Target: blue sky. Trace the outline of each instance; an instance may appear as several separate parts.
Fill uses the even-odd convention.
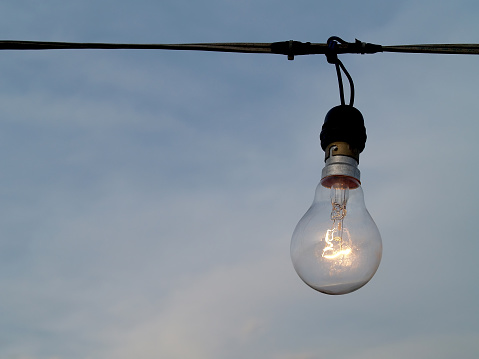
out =
[[[260,357],[285,359],[356,358],[476,358],[479,351],[477,204],[479,197],[477,159],[477,112],[478,56],[387,54],[341,56],[356,84],[356,106],[364,115],[369,138],[359,164],[366,203],[381,232],[384,249],[381,267],[370,283],[353,294],[330,298],[303,285],[289,259],[289,243],[294,227],[311,203],[324,163],[318,137],[326,112],[340,102],[334,70],[322,55],[298,57],[292,62],[278,55],[145,51],[87,51],[5,51],[1,53],[0,110],[0,359],[192,358],[201,359]],[[84,1],[77,3],[48,0],[4,2],[0,5],[2,39],[15,40],[171,43],[208,42],[269,42],[290,40],[324,42],[332,35],[386,45],[426,43],[479,43],[477,17],[479,7],[475,1],[348,1],[161,1]]]

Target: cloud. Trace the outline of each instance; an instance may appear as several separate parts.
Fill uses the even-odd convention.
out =
[[[165,300],[160,303],[156,311],[153,307],[148,308],[150,315],[148,319],[136,324],[128,330],[122,342],[113,353],[108,354],[120,358],[128,358],[134,356],[140,356],[144,358],[156,357],[181,358],[187,357],[206,358],[227,356],[238,357],[254,353],[252,347],[257,346],[271,330],[274,315],[269,307],[271,297],[280,299],[285,293],[286,288],[282,285],[283,281],[271,280],[280,276],[284,270],[284,266],[278,257],[266,257],[258,261],[215,267],[208,272],[184,277]]]
[[[356,358],[360,359],[365,358],[373,359],[386,357],[394,359],[398,358],[415,357],[427,359],[431,358],[438,359],[446,359],[458,356],[465,359],[474,358],[479,350],[479,345],[477,341],[479,334],[458,335],[453,332],[448,335],[441,335],[429,337],[424,336],[408,338],[404,340],[390,342],[372,349],[356,353],[348,358]]]

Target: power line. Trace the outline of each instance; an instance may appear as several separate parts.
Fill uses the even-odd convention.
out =
[[[0,50],[56,50],[79,49],[120,49],[177,50],[246,53],[266,53],[287,55],[290,60],[299,55],[326,54],[329,46],[325,43],[316,43],[293,41],[289,41],[269,43],[204,43],[182,44],[143,44],[101,43],[57,42],[0,40]],[[403,53],[455,54],[479,55],[479,44],[434,44],[412,45],[385,46],[367,43],[356,40],[356,42],[338,44],[336,50],[338,54],[371,54],[380,52]]]
[[[419,53],[442,54],[454,54],[479,55],[479,44],[426,44],[422,45],[410,45],[388,46],[382,46],[383,52],[408,53]]]
[[[190,44],[133,44],[111,43],[88,43],[66,42],[53,42],[31,41],[0,40],[0,50],[50,50],[73,49],[148,49],[171,50],[189,50],[206,51],[229,52],[260,53],[266,53],[271,52],[271,44],[253,43],[222,43]]]

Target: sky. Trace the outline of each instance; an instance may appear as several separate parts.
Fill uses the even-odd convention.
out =
[[[479,276],[477,219],[479,194],[477,149],[479,57],[460,55],[384,54],[340,56],[355,82],[357,107],[365,117],[368,139],[359,164],[366,204],[382,235],[383,259],[373,280],[355,293],[332,297],[312,290],[295,274],[289,255],[290,235],[310,205],[325,159],[318,140],[325,113],[340,102],[335,71],[322,55],[301,56],[290,62],[285,56],[266,54],[233,54],[145,50],[65,50],[61,51],[2,51],[0,62],[0,359],[56,359],[155,358],[230,359],[249,358],[282,359],[477,358],[479,351]],[[0,2],[0,32],[5,40],[162,43],[298,41],[324,43],[332,35],[384,45],[435,43],[479,43],[478,2],[472,0],[420,1],[281,1],[87,0],[79,2],[18,0]]]

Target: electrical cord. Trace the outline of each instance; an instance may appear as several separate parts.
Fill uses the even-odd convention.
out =
[[[345,41],[338,37],[334,36],[329,38],[327,42],[328,46],[328,50],[325,54],[328,62],[335,65],[338,81],[339,86],[340,96],[341,105],[345,105],[344,93],[344,89],[342,80],[341,71],[342,70],[348,79],[350,86],[350,99],[349,106],[353,106],[354,102],[354,94],[355,96],[354,88],[354,84],[352,78],[342,62],[339,60],[338,55],[337,47],[338,43],[343,44],[347,44]]]
[[[354,105],[354,83],[344,65],[338,58],[337,54],[372,54],[380,52],[403,53],[455,54],[479,55],[479,44],[434,44],[386,46],[362,42],[356,39],[354,43],[349,43],[336,36],[331,36],[326,44],[294,41],[288,41],[269,43],[203,43],[181,44],[141,44],[101,43],[55,42],[32,41],[0,40],[0,50],[39,50],[84,49],[142,49],[203,51],[218,52],[247,53],[265,53],[287,55],[289,60],[294,60],[295,56],[302,55],[325,54],[328,62],[335,65],[339,87],[341,104],[345,106],[344,89],[341,72],[342,70],[348,79],[350,87],[350,96],[349,107]]]
[[[0,50],[62,50],[71,49],[140,49],[179,50],[191,50],[202,51],[225,52],[254,53],[271,53],[271,43],[209,43],[187,44],[133,44],[111,43],[84,43],[62,42],[23,41],[9,40],[0,40]]]
[[[280,42],[268,43],[209,43],[187,44],[143,44],[97,43],[54,42],[32,41],[0,40],[0,50],[24,50],[77,49],[149,49],[172,50],[188,50],[222,52],[251,53],[266,53],[287,55],[290,60],[294,59],[294,56],[302,55],[325,54],[328,49],[328,44],[293,41],[293,40]],[[339,43],[337,47],[338,54],[372,54],[380,52],[409,53],[452,54],[464,54],[475,55],[479,54],[479,44],[435,44],[413,45],[383,46],[364,42],[357,40],[353,43]]]

